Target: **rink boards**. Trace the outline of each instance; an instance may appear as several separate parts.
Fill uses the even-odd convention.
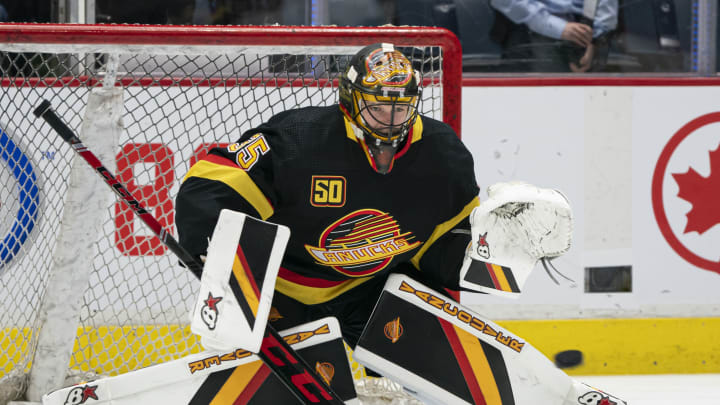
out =
[[[577,283],[557,286],[541,273],[529,278],[522,298],[513,302],[476,296],[463,296],[463,301],[527,339],[550,357],[558,351],[580,347],[585,354],[585,365],[572,372],[583,374],[623,372],[711,372],[720,370],[720,361],[707,355],[717,350],[720,307],[720,276],[714,264],[720,259],[711,249],[720,242],[720,227],[715,225],[702,232],[685,232],[692,202],[677,197],[680,187],[675,176],[693,169],[704,178],[711,178],[711,153],[720,145],[720,125],[713,115],[720,88],[715,86],[615,86],[609,80],[606,85],[580,86],[495,87],[484,82],[483,87],[464,86],[462,137],[475,157],[477,178],[482,188],[497,181],[516,179],[561,189],[570,199],[577,214],[573,250],[554,264]],[[585,291],[587,268],[632,266],[631,291],[591,293]],[[128,313],[129,321],[147,325],[158,338],[184,330],[185,312],[178,312],[176,326],[152,325],[147,313]],[[39,172],[55,161],[53,145],[36,145],[27,153]],[[176,161],[190,161],[204,142],[200,139],[178,146],[163,148],[163,141],[156,148],[169,149]],[[109,217],[104,232],[111,235],[118,229],[131,229],[139,236],[146,235],[139,226],[129,228]],[[122,329],[104,325],[91,337],[122,333]],[[11,133],[17,139],[34,138],[33,127]],[[184,172],[174,171],[170,203]],[[127,256],[128,261],[144,262],[144,255]],[[150,185],[158,179],[144,178],[136,181]],[[19,330],[3,329],[6,336]],[[114,304],[124,308],[128,306],[121,301]],[[119,308],[107,308],[111,314]],[[169,267],[174,259],[167,257]]]

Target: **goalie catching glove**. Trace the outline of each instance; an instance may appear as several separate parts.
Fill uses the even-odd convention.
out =
[[[472,211],[470,218],[472,240],[468,246],[460,274],[460,286],[468,289],[498,295],[517,297],[527,278],[538,260],[560,256],[569,250],[571,244],[573,219],[570,205],[566,197],[557,190],[539,188],[526,183],[511,182],[496,184],[488,188],[488,198]]]

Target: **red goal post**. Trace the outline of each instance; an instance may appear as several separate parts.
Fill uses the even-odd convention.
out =
[[[307,105],[329,105],[337,102],[337,77],[350,56],[367,43],[390,42],[403,49],[423,76],[421,113],[444,121],[460,132],[462,56],[458,39],[446,29],[419,27],[352,28],[348,27],[250,27],[31,24],[0,24],[0,174],[0,338],[0,405],[24,395],[34,401],[68,375],[115,375],[184,356],[202,349],[188,328],[188,315],[197,291],[197,282],[133,216],[82,164],[74,164],[72,151],[30,112],[46,97],[64,119],[158,219],[162,225],[174,230],[174,196],[188,167],[211,146],[235,141],[241,132],[259,124],[281,110]]]

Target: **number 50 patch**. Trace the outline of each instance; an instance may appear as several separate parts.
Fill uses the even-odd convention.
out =
[[[312,176],[312,180],[310,201],[312,206],[321,207],[340,207],[344,206],[346,199],[346,179],[341,176]]]

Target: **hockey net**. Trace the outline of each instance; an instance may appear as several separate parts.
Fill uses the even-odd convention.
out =
[[[156,217],[166,228],[174,230],[174,199],[181,180],[191,165],[212,146],[234,142],[243,131],[258,125],[280,111],[306,105],[329,105],[337,102],[337,78],[352,54],[367,43],[390,42],[400,46],[423,76],[421,113],[445,121],[459,131],[461,58],[458,40],[445,30],[429,28],[251,27],[204,27],[0,24],[0,141],[2,153],[0,167],[0,404],[26,396],[33,401],[48,389],[44,374],[62,373],[84,379],[99,375],[117,375],[203,350],[188,328],[189,314],[199,285],[190,272],[177,265],[177,259],[114,197],[105,184],[93,182],[94,175],[47,125],[35,118],[31,111],[46,98],[62,118]],[[370,395],[399,390],[386,382],[360,382]]]

